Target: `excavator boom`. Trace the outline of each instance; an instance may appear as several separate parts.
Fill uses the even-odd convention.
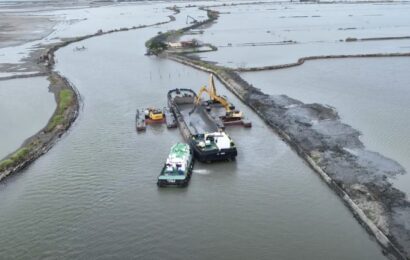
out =
[[[218,95],[217,94],[214,79],[213,74],[210,74],[209,80],[209,84],[208,89],[206,86],[202,86],[199,91],[195,101],[195,105],[193,109],[190,113],[191,114],[195,111],[196,107],[200,104],[201,97],[203,93],[207,93],[209,96],[211,101],[214,102],[221,104],[225,109],[226,111],[226,117],[229,118],[242,118],[242,113],[238,111],[232,111],[230,103],[223,97]]]
[[[216,90],[213,74],[210,74],[209,81],[209,87],[211,100],[216,101],[212,99],[217,96],[218,96],[216,92]]]

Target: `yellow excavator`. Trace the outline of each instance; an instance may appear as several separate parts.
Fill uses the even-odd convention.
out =
[[[158,109],[153,108],[149,108],[145,110],[145,118],[152,121],[163,121],[164,119],[164,115],[163,111]]]
[[[200,103],[202,94],[207,93],[208,94],[210,98],[210,102],[214,103],[218,103],[222,105],[225,109],[226,111],[226,115],[220,118],[224,121],[234,121],[243,119],[243,115],[242,112],[235,110],[235,107],[228,102],[227,99],[222,96],[217,95],[216,90],[213,74],[210,74],[209,81],[209,87],[203,86],[201,87],[199,92],[195,100],[195,107],[193,111],[191,111],[191,114]]]

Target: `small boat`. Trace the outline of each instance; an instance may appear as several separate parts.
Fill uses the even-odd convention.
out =
[[[144,112],[146,123],[163,123],[165,119],[165,116],[163,111],[159,109],[155,108],[147,108],[149,109],[145,109]]]
[[[170,153],[162,170],[158,178],[157,185],[160,187],[172,186],[185,187],[187,186],[191,177],[194,162],[193,155],[192,151],[189,145],[182,143],[178,143],[172,146]]]
[[[191,146],[194,152],[195,158],[202,162],[207,162],[227,160],[235,160],[237,154],[237,150],[235,145],[232,139],[223,131],[217,131],[219,132],[192,135]]]
[[[166,123],[168,128],[174,128],[178,125],[176,125],[176,121],[174,115],[168,110],[170,109],[164,108],[163,110],[155,108],[148,108],[146,109],[137,109],[136,114],[136,128],[138,132],[145,131],[148,124],[161,124],[165,122]]]
[[[137,109],[136,114],[136,128],[138,132],[143,131],[147,130],[146,129],[146,125],[144,116],[142,116],[142,112],[141,111]]]

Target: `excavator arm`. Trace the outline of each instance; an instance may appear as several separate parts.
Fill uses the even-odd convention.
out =
[[[212,101],[215,101],[215,97],[218,97],[216,90],[213,74],[210,74],[209,81],[209,94]]]
[[[227,113],[231,112],[230,105],[227,100],[219,96],[215,96],[214,98],[214,102],[215,101],[221,104],[225,109]]]
[[[201,97],[204,92],[208,94],[209,95],[211,95],[208,90],[206,86],[202,86],[199,91],[197,96],[195,100],[195,106],[199,105],[201,98]]]
[[[219,103],[225,108],[227,112],[231,112],[230,105],[227,100],[222,97],[215,95],[216,90],[213,84],[213,78],[211,78],[210,81],[210,86],[208,90],[206,86],[203,86],[201,87],[195,100],[195,107],[199,105],[200,103],[201,97],[203,93],[207,93],[209,96],[211,101]]]
[[[229,117],[242,117],[242,113],[240,112],[236,112],[231,110],[231,106],[230,104],[224,97],[217,95],[216,90],[213,74],[210,74],[209,80],[209,84],[208,89],[205,85],[201,87],[195,100],[195,105],[193,109],[190,113],[191,114],[195,111],[196,107],[200,104],[201,97],[203,93],[207,93],[209,95],[210,99],[212,102],[216,102],[220,104],[224,107],[226,111],[226,115]]]
[[[219,103],[225,108],[227,117],[228,116],[235,117],[242,117],[242,113],[241,112],[237,112],[233,111],[232,112],[231,105],[224,97],[217,95],[214,79],[213,74],[210,74],[209,81],[209,92],[210,97],[213,102],[217,102]]]
[[[195,111],[197,107],[200,103],[201,97],[204,92],[208,93],[209,94],[208,90],[206,86],[202,86],[195,99],[194,105],[193,109],[189,112],[190,115]]]

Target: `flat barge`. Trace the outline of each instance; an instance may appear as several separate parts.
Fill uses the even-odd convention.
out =
[[[232,139],[223,131],[218,132],[193,135],[191,141],[191,146],[194,151],[195,158],[202,162],[208,162],[226,160],[235,160],[237,154],[237,150],[235,145]]]
[[[168,106],[175,116],[177,124],[184,138],[191,147],[193,151],[195,158],[200,161],[207,162],[227,160],[234,160],[237,154],[237,150],[235,145],[231,138],[223,131],[223,125],[221,121],[213,120],[201,105],[196,107],[195,103],[197,96],[193,90],[189,89],[173,89],[168,92]]]

